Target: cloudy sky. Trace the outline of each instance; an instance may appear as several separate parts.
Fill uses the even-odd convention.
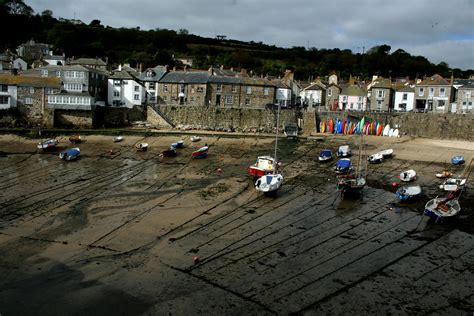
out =
[[[421,55],[427,57],[432,63],[447,62],[451,68],[474,69],[474,0],[335,0],[331,1],[311,0],[114,0],[24,0],[38,13],[49,8],[55,17],[76,18],[88,23],[94,19],[99,19],[103,25],[115,27],[139,27],[144,30],[162,28],[177,30],[184,28],[193,34],[208,37],[224,35],[231,39],[260,42],[281,47],[302,46],[306,47],[350,49],[357,53],[376,45],[387,44],[392,47],[392,51],[401,48],[413,55]]]

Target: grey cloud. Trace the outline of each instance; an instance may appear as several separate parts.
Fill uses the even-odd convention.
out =
[[[284,47],[299,46],[310,46],[320,48],[349,48],[355,50],[359,47],[369,47],[379,44],[387,44],[395,48],[402,48],[411,53],[423,55],[435,62],[440,58],[453,67],[474,68],[471,56],[474,37],[474,20],[471,15],[474,10],[474,1],[468,0],[403,0],[381,1],[366,0],[352,1],[345,0],[333,1],[297,0],[293,1],[271,0],[140,0],[133,1],[117,0],[83,0],[79,2],[70,0],[26,0],[37,13],[45,9],[53,9],[54,15],[71,19],[76,12],[76,17],[88,23],[93,19],[99,19],[103,24],[115,27],[140,27],[144,29],[164,28],[177,30],[184,27],[194,34],[213,37],[217,34],[224,34],[229,38],[247,41],[253,40]],[[430,51],[433,47],[443,48],[440,53]],[[452,52],[442,58],[443,52]]]

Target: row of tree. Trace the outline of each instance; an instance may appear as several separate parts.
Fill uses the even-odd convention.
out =
[[[465,77],[474,74],[474,70],[451,69],[448,64],[442,62],[436,65],[421,56],[413,56],[399,48],[391,53],[392,48],[387,45],[375,46],[363,54],[354,54],[351,50],[306,48],[302,47],[283,48],[252,42],[245,42],[234,40],[221,40],[196,36],[183,29],[176,31],[164,29],[144,30],[138,28],[114,28],[102,25],[99,20],[94,20],[88,25],[79,25],[63,19],[56,19],[50,9],[37,14],[21,0],[0,0],[0,26],[3,31],[0,50],[10,49],[14,51],[18,45],[31,39],[53,45],[56,53],[64,53],[69,57],[107,57],[111,65],[120,63],[141,64],[145,67],[160,65],[180,66],[173,60],[173,55],[185,55],[194,57],[194,68],[206,69],[210,66],[219,66],[249,69],[256,74],[277,76],[283,73],[285,69],[293,70],[297,79],[307,79],[311,77],[324,76],[335,70],[341,77],[356,76],[367,78],[374,74],[386,77],[399,77],[408,76],[412,78],[438,73],[445,77]]]

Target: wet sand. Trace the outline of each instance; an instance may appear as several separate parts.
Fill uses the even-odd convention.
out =
[[[462,214],[442,224],[429,221],[422,214],[424,204],[431,198],[445,193],[438,188],[440,181],[434,177],[454,155],[462,154],[468,159],[474,156],[474,144],[470,142],[437,141],[431,139],[364,137],[369,153],[392,147],[396,155],[380,164],[368,166],[368,184],[361,199],[343,201],[335,189],[334,163],[319,163],[316,158],[322,148],[336,149],[340,144],[349,143],[356,150],[359,138],[355,136],[316,136],[308,139],[280,140],[279,153],[286,181],[275,199],[256,193],[246,170],[258,155],[273,153],[274,138],[206,136],[198,143],[190,143],[188,134],[183,136],[186,145],[176,158],[160,158],[160,153],[179,138],[162,134],[149,137],[126,137],[122,143],[113,143],[111,137],[87,135],[80,145],[81,155],[78,161],[64,162],[58,158],[58,150],[71,147],[66,136],[60,138],[60,149],[51,153],[40,153],[35,149],[38,141],[7,135],[0,135],[0,274],[0,315],[57,314],[131,315],[144,314],[208,314],[254,315],[299,313],[304,314],[402,314],[468,315],[474,311],[474,196],[470,187],[461,196]],[[393,183],[400,171],[415,168],[425,195],[414,203],[402,204],[395,198]],[[209,157],[201,160],[191,159],[191,152],[206,143],[211,147]],[[136,152],[132,145],[144,140],[151,145],[147,152]],[[449,166],[452,172],[460,174],[465,166]]]

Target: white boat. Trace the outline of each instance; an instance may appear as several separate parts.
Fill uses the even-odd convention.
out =
[[[347,145],[343,145],[338,148],[337,155],[339,157],[347,157],[351,155],[351,150],[349,146]]]
[[[396,196],[402,201],[408,201],[416,198],[420,196],[422,192],[421,186],[417,185],[407,185],[399,188],[396,192]]]
[[[125,139],[124,138],[123,136],[122,136],[117,136],[113,138],[113,142],[120,142]]]
[[[378,152],[369,156],[368,157],[368,162],[373,163],[381,163],[383,161],[384,157],[382,153],[380,152]]]
[[[59,142],[57,139],[50,139],[43,142],[40,142],[37,146],[38,149],[45,150],[55,149]]]
[[[382,136],[388,136],[389,134],[390,129],[390,125],[388,124],[387,124],[384,129],[382,133]]]
[[[196,142],[201,140],[201,137],[196,135],[192,135],[190,138],[191,142]]]
[[[467,179],[465,178],[448,178],[440,185],[440,189],[444,190],[445,191],[457,191],[457,190],[462,188],[466,183]]]
[[[401,173],[400,174],[400,180],[406,182],[415,181],[416,179],[416,171],[415,171],[411,169],[409,170],[407,170]]]
[[[379,152],[385,159],[388,158],[392,157],[393,153],[393,149],[385,149],[387,150],[383,150]]]
[[[449,196],[444,198],[437,197],[431,200],[426,203],[425,208],[424,214],[430,217],[435,219],[437,221],[447,217],[451,217],[457,214],[461,211],[461,207],[458,198],[453,198],[452,200]]]
[[[279,126],[280,122],[280,106],[278,106],[276,127],[275,146],[274,158],[272,160],[272,166],[271,168],[273,172],[262,176],[256,180],[255,185],[256,190],[263,193],[267,195],[276,195],[278,189],[282,186],[283,182],[283,176],[280,171],[279,166],[279,162],[277,162],[278,135]]]
[[[346,196],[360,196],[366,184],[367,162],[365,164],[365,171],[363,175],[362,170],[362,146],[363,148],[362,139],[363,134],[360,134],[360,140],[357,163],[355,169],[355,173],[339,177],[338,178],[337,190],[339,190],[342,198]],[[340,160],[350,159],[344,158]]]
[[[144,142],[140,143],[139,143],[135,145],[135,147],[137,151],[146,151],[148,147],[148,143]]]

